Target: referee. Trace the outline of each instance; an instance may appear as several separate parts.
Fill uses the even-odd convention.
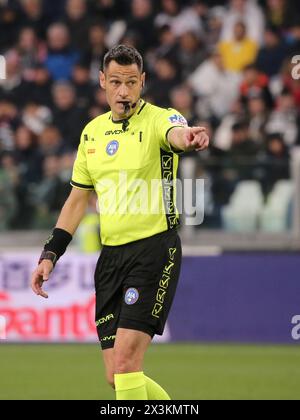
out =
[[[111,49],[104,58],[103,69],[100,73],[100,85],[105,91],[111,111],[92,120],[83,130],[71,182],[72,190],[61,212],[56,226],[44,247],[38,266],[32,276],[32,289],[37,295],[47,298],[47,294],[42,290],[43,283],[47,281],[57,261],[65,252],[85,213],[91,192],[95,190],[99,198],[101,239],[103,248],[95,270],[96,310],[96,326],[102,348],[107,380],[116,392],[116,400],[169,400],[169,396],[160,386],[143,373],[143,362],[145,353],[154,335],[162,335],[175,293],[181,266],[181,243],[177,232],[179,218],[176,206],[176,180],[179,154],[188,151],[202,151],[208,147],[210,141],[203,127],[188,127],[186,120],[174,109],[162,109],[144,101],[141,96],[145,81],[142,57],[135,48],[120,45]]]

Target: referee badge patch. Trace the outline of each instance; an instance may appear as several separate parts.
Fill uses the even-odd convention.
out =
[[[170,122],[175,125],[175,124],[178,125],[186,126],[188,125],[187,121],[182,115],[178,114],[175,114],[171,116],[170,115],[169,120]]]
[[[126,304],[128,305],[132,305],[136,303],[139,298],[139,293],[137,289],[133,288],[130,288],[126,291],[125,295],[125,299],[124,299]]]
[[[112,156],[116,154],[119,148],[119,142],[115,140],[113,141],[112,141],[107,145],[106,150],[107,154],[110,156]]]

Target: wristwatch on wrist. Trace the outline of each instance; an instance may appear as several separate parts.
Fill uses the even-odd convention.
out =
[[[44,250],[41,255],[39,260],[39,264],[44,260],[48,260],[52,261],[54,267],[57,261],[57,255],[53,252]]]

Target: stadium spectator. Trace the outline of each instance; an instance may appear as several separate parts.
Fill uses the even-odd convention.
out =
[[[77,104],[80,108],[88,108],[92,100],[95,88],[90,78],[90,69],[88,65],[87,65],[85,61],[81,61],[76,64],[73,68],[72,75],[72,82],[76,92]]]
[[[20,57],[20,65],[22,69],[22,73],[23,77],[26,81],[33,81],[35,76],[35,69],[37,65],[45,60],[46,52],[46,48],[44,43],[40,41],[35,32],[33,28],[25,27],[20,32],[17,45],[17,50]]]
[[[74,152],[66,152],[61,155],[60,160],[60,166],[59,177],[62,182],[64,187],[66,190],[66,194],[69,195],[70,190],[70,186],[69,181],[72,175],[72,173],[74,162],[74,158],[76,158],[76,153]]]
[[[192,88],[194,93],[199,97],[198,110],[199,115],[203,118],[207,118],[213,116],[220,119],[227,113],[238,96],[238,89],[240,81],[240,75],[226,71],[224,68],[222,57],[217,51],[214,51],[208,59],[204,61],[188,79],[188,83]],[[225,97],[227,101],[223,101]]]
[[[266,74],[267,76],[271,77],[275,76],[279,73],[285,58],[287,57],[288,53],[287,45],[282,41],[279,33],[276,28],[272,27],[268,27],[265,32],[264,39],[264,45],[258,52],[256,64],[259,70]]]
[[[0,100],[0,153],[3,151],[13,151],[14,147],[14,134],[17,127],[20,122],[20,120],[16,106],[11,101],[4,99]]]
[[[281,134],[277,133],[273,133],[268,135],[266,141],[265,149],[264,153],[261,158],[262,170],[263,170],[262,183],[263,190],[266,196],[270,193],[273,187],[278,181],[290,178],[289,161],[289,152],[288,148],[285,143]]]
[[[84,50],[86,47],[86,40],[87,40],[90,23],[90,17],[88,13],[87,3],[86,0],[67,0],[65,7],[65,16],[63,20],[69,31],[72,47],[76,50]]]
[[[21,7],[21,15],[20,20],[22,27],[32,27],[39,38],[45,39],[46,31],[48,27],[51,22],[50,16],[44,13],[43,4],[43,0],[20,0],[19,3]]]
[[[4,52],[12,47],[16,43],[19,29],[20,27],[20,14],[17,7],[16,3],[12,4],[9,2],[0,2],[0,26],[1,30],[0,45],[0,51]]]
[[[251,137],[250,137],[248,120],[247,122],[246,120],[235,123],[232,128],[232,138],[231,147],[228,152],[227,157],[227,163],[229,168],[232,168],[233,174],[235,171],[235,182],[248,179],[254,179],[254,171],[256,168],[256,159],[258,155],[259,148]]]
[[[225,8],[221,6],[217,6],[208,10],[207,19],[207,26],[205,40],[205,44],[208,52],[212,52],[217,46],[220,40],[223,24],[224,16],[226,12]]]
[[[29,83],[28,90],[30,93],[28,100],[37,104],[46,106],[51,108],[52,104],[52,98],[51,91],[52,81],[49,73],[47,69],[41,64],[37,64],[34,69],[32,79]]]
[[[70,191],[70,186],[66,195],[66,189],[65,184],[59,177],[61,161],[57,155],[51,155],[46,157],[43,163],[43,178],[35,187],[32,193],[32,201],[36,209],[36,213],[33,227],[38,229],[49,228],[54,224],[58,213],[65,201]]]
[[[225,41],[220,42],[218,46],[223,60],[225,69],[229,71],[235,72],[239,72],[243,70],[247,65],[251,64],[255,61],[257,54],[257,44],[254,40],[249,37],[247,33],[245,24],[241,21],[234,25],[233,37],[231,40]]]
[[[299,111],[295,106],[295,102],[293,96],[289,90],[284,89],[277,101],[277,107],[271,114],[267,122],[266,127],[266,133],[270,134],[275,132],[280,133],[283,137],[285,143],[289,148],[299,143],[299,132],[300,122]]]
[[[80,59],[80,54],[75,50],[71,47],[70,40],[70,36],[69,32],[67,28],[64,24],[60,23],[55,23],[49,27],[47,33],[48,49],[47,56],[44,63],[54,81],[61,80],[71,80],[72,68]]]
[[[106,32],[103,24],[99,23],[95,23],[90,26],[88,36],[88,45],[85,47],[83,55],[83,62],[86,62],[89,67],[90,71],[90,78],[94,85],[98,87],[100,63],[103,61],[104,56],[107,51],[106,44]]]
[[[98,20],[103,20],[109,24],[121,18],[128,18],[128,4],[127,0],[91,0],[91,15],[94,16]]]
[[[277,88],[279,92],[286,88],[293,96],[295,102],[295,106],[300,110],[300,70],[299,66],[300,60],[296,60],[298,65],[296,68],[296,64],[291,61],[292,60],[287,59],[282,67],[281,72],[277,77]],[[298,71],[297,69],[298,66]]]
[[[106,100],[105,93],[101,88],[99,88],[94,90],[94,105],[98,107],[98,108],[103,111],[100,113],[104,113],[108,111],[108,105]]]
[[[154,18],[153,2],[150,0],[131,0],[131,16],[128,21],[127,25],[127,29],[136,34],[138,38],[138,47],[142,49],[143,51],[147,50],[156,44],[156,33],[155,33],[153,20]]]
[[[37,183],[41,178],[41,166],[42,156],[41,152],[38,147],[37,142],[36,136],[24,125],[20,125],[16,131],[15,140],[15,157],[19,170],[21,182],[25,185],[33,183]]]
[[[222,119],[218,125],[215,131],[214,140],[214,144],[219,150],[226,151],[230,149],[232,142],[232,128],[234,124],[246,118],[246,112],[245,107],[243,103],[239,97],[232,105],[231,109],[229,111]]]
[[[51,123],[52,119],[52,114],[49,108],[37,104],[33,102],[28,102],[24,108],[22,114],[22,121],[26,127],[28,127],[35,135],[39,135],[44,129],[47,125]]]
[[[38,137],[38,143],[39,151],[43,157],[55,155],[59,155],[59,154],[65,146],[60,132],[59,131],[56,126],[49,125],[42,131]]]
[[[153,74],[156,61],[158,57],[166,57],[172,61],[176,61],[177,55],[178,45],[177,38],[174,34],[169,26],[165,25],[158,30],[158,47],[154,48],[149,51],[146,58],[147,60],[147,65],[150,72]]]
[[[177,57],[176,61],[179,65],[181,69],[181,75],[184,80],[188,78],[190,74],[194,72],[198,66],[202,63],[207,56],[205,49],[203,44],[194,32],[189,31],[182,34],[179,38],[179,46],[177,49]]]
[[[295,17],[299,12],[296,4],[288,0],[266,0],[266,19],[268,23],[274,26],[280,30],[283,30],[288,28]]]
[[[240,88],[241,99],[245,102],[247,102],[248,98],[254,95],[260,95],[264,100],[266,104],[271,109],[273,105],[273,99],[269,89],[269,80],[267,76],[259,71],[255,65],[249,65],[244,69],[243,74],[243,79]]]
[[[6,153],[1,155],[0,156],[0,231],[6,230],[11,227],[11,223],[13,219],[15,213],[17,209],[17,203],[15,193],[15,189],[17,182],[17,173],[15,164],[13,158],[11,154]]]
[[[247,106],[249,125],[249,130],[250,136],[258,145],[262,146],[264,141],[265,135],[265,126],[268,120],[268,109],[265,101],[263,97],[260,93],[252,93],[248,98]]]
[[[159,58],[156,60],[154,72],[155,72],[151,83],[148,84],[148,88],[147,92],[154,100],[157,105],[164,107],[169,106],[170,102],[170,93],[173,88],[180,83],[180,78],[177,69],[176,65],[167,58]]]
[[[26,100],[29,96],[29,84],[23,79],[22,74],[21,62],[20,57],[16,49],[13,49],[8,51],[5,55],[6,67],[6,79],[0,80],[0,99],[6,99],[12,102],[20,109],[23,107],[26,102]]]
[[[198,228],[221,228],[221,221],[220,212],[223,205],[227,204],[234,188],[231,183],[231,182],[226,179],[226,173],[224,170],[224,162],[226,162],[226,151],[218,147],[215,141],[213,141],[209,149],[203,153],[201,157],[198,157],[198,161],[201,160],[198,164],[205,175],[207,184],[205,194],[208,197],[204,197],[206,203],[205,214],[205,219],[202,225],[196,227]],[[215,131],[211,122],[207,120],[197,122],[207,129],[207,132],[214,140],[216,137]],[[232,131],[230,126],[230,137],[231,139]],[[195,175],[200,175],[200,171]]]
[[[87,109],[79,107],[76,102],[76,94],[74,86],[68,82],[56,82],[53,87],[53,100],[54,104],[53,113],[53,123],[60,131],[63,137],[65,146],[68,148],[76,148],[79,142],[79,134],[88,121]]]
[[[298,18],[294,18],[291,22],[290,25],[290,29],[288,33],[288,41],[290,45],[289,52],[289,56],[292,57],[295,55],[299,55],[300,49],[300,15]]]
[[[246,27],[246,32],[250,39],[254,40],[258,45],[261,45],[263,41],[263,36],[265,24],[265,19],[262,11],[255,1],[249,0],[230,0],[228,9],[224,17],[223,26],[221,37],[221,41],[230,41],[234,34],[234,28],[237,22],[244,22]]]
[[[166,25],[170,26],[173,33],[177,36],[179,36],[188,31],[194,32],[198,35],[202,35],[203,27],[201,20],[194,9],[191,7],[183,7],[179,0],[162,0],[161,3],[162,8],[162,12],[158,14],[155,20],[155,25],[160,28]]]
[[[178,86],[171,91],[170,100],[171,98],[171,106],[176,109],[185,117],[188,122],[190,126],[196,126],[196,122],[198,121],[198,116],[195,114],[194,99],[190,89],[188,87],[181,85],[183,86]]]

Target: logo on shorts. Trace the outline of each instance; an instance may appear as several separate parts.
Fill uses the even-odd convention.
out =
[[[113,141],[111,141],[107,146],[106,151],[109,156],[112,156],[116,154],[119,148],[119,142],[115,140]]]
[[[131,288],[127,290],[125,296],[125,303],[128,305],[132,305],[136,303],[139,298],[139,294],[138,290],[134,288]]]

